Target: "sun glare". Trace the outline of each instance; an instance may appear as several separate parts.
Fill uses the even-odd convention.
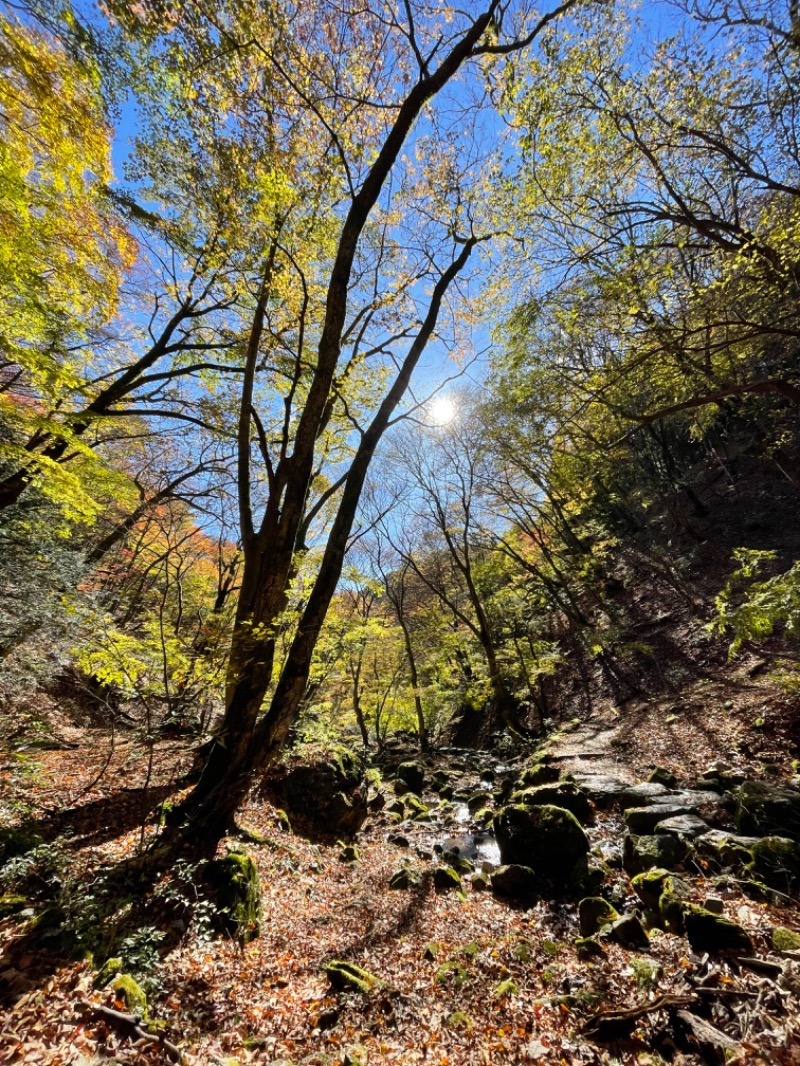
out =
[[[433,399],[428,406],[428,411],[430,420],[433,425],[441,427],[447,425],[455,419],[457,412],[457,408],[452,398],[444,395],[442,395]]]

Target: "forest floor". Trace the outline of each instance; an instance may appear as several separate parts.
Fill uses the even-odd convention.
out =
[[[358,861],[344,862],[341,843],[314,844],[291,832],[271,805],[255,801],[242,812],[241,824],[268,842],[245,845],[257,863],[263,891],[262,935],[245,946],[213,934],[200,902],[189,929],[165,905],[179,886],[165,881],[148,902],[126,956],[147,992],[150,1017],[190,1064],[277,1063],[335,1066],[420,1063],[457,1066],[477,1064],[722,1063],[800,1066],[800,963],[775,954],[769,937],[776,926],[800,930],[799,902],[780,895],[754,899],[732,875],[714,879],[697,863],[681,872],[694,901],[713,895],[752,938],[755,962],[692,951],[685,937],[652,928],[648,944],[630,951],[609,938],[597,959],[579,960],[574,943],[579,934],[576,902],[562,899],[516,904],[463,882],[463,891],[437,891],[432,880],[438,857],[447,842],[482,839],[463,802],[438,807],[438,797],[424,789],[431,821],[402,820],[384,810],[373,812],[357,838]],[[70,747],[8,756],[0,784],[0,808],[7,823],[32,818],[51,849],[51,874],[67,912],[91,925],[91,901],[102,878],[121,870],[156,831],[152,808],[177,794],[174,783],[188,760],[181,744],[163,743],[149,756],[138,743],[122,738],[110,756],[104,731],[72,728],[65,722],[59,735]],[[549,741],[547,759],[564,771],[610,775],[624,782],[642,781],[657,764],[690,783],[717,759],[756,778],[785,780],[791,775],[797,706],[769,681],[750,676],[745,662],[738,675],[704,679],[674,698],[598,707],[590,719],[568,724]],[[0,921],[0,993],[7,1009],[0,1027],[0,1063],[86,1064],[109,1061],[135,1065],[171,1061],[165,1046],[138,1043],[99,1008],[127,1009],[115,992],[95,989],[93,965],[61,950],[62,940],[29,933],[35,905]],[[450,752],[435,757],[428,771],[446,768],[458,790],[480,789],[531,754]],[[637,902],[618,859],[623,827],[619,811],[599,811],[587,835],[611,862],[611,893],[621,911]],[[350,961],[381,979],[370,992],[349,995],[333,989],[323,969],[333,958]],[[586,1026],[600,1011],[646,1008],[610,1037]],[[405,865],[420,870],[419,882],[403,892],[388,890],[389,879]],[[180,890],[190,895],[193,871],[187,859]],[[36,871],[28,871],[32,895],[41,890]]]

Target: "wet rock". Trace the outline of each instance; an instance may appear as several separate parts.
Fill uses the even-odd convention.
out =
[[[536,874],[531,868],[516,864],[509,864],[500,867],[490,874],[490,879],[492,891],[499,895],[517,899],[529,899],[538,895],[539,881]]]
[[[470,812],[474,814],[481,809],[491,805],[493,798],[493,794],[486,791],[479,791],[471,794],[467,799],[467,805]]]
[[[737,794],[736,823],[737,829],[740,833],[758,836],[779,836],[800,842],[800,790],[789,786],[771,784],[761,781],[746,781],[740,788]]]
[[[623,816],[626,825],[632,834],[652,834],[658,824],[672,818],[690,814],[692,809],[681,804],[660,804],[626,809]]]
[[[619,914],[611,904],[601,897],[586,897],[579,902],[578,911],[580,931],[582,937],[591,937],[605,926],[609,925],[619,918]]]
[[[792,839],[771,836],[757,841],[750,849],[752,859],[745,869],[755,878],[761,880],[770,887],[789,893],[800,884],[800,844]]]
[[[736,923],[698,907],[685,904],[683,911],[684,926],[690,945],[695,952],[712,952],[730,950],[749,952],[753,950],[752,940],[743,928]]]
[[[553,881],[566,880],[589,851],[588,841],[580,824],[573,814],[565,809],[550,805],[531,807],[520,805],[511,805],[502,809],[495,818],[494,827],[503,863],[533,867],[541,877]]]
[[[213,889],[215,902],[223,927],[245,944],[258,937],[261,930],[261,887],[257,868],[251,856],[243,851],[234,851],[222,858],[213,860],[208,866],[208,879]]]
[[[668,818],[655,825],[655,833],[671,833],[681,838],[692,839],[707,832],[709,828],[705,821],[695,814],[686,814]]]
[[[623,866],[627,873],[631,876],[656,867],[671,868],[679,864],[686,856],[687,848],[683,841],[671,834],[658,834],[656,835],[626,835],[623,844]]]
[[[560,782],[556,784],[546,784],[527,788],[512,795],[511,802],[515,804],[523,804],[529,806],[551,805],[568,810],[583,824],[590,824],[593,820],[593,811],[591,803],[585,793],[577,786],[569,782]]]
[[[633,914],[628,914],[619,918],[610,925],[609,932],[622,946],[630,950],[634,950],[649,947],[649,938],[639,918]]]

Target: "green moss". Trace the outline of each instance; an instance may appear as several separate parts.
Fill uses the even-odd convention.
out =
[[[633,876],[631,883],[638,897],[646,908],[657,909],[666,882],[670,876],[669,871],[657,867]]]
[[[455,1029],[462,1029],[469,1032],[473,1029],[474,1024],[469,1015],[461,1011],[456,1011],[448,1018],[448,1027]]]
[[[0,896],[0,920],[10,916],[24,909],[27,903],[26,897],[19,895],[10,894],[8,895]]]
[[[441,966],[437,972],[435,980],[438,985],[452,984],[458,987],[462,986],[469,978],[469,971],[455,961],[448,961]]]
[[[588,897],[581,900],[578,907],[580,928],[582,937],[589,937],[600,931],[605,925],[609,925],[619,917],[618,913],[613,906],[601,897]]]
[[[106,961],[96,975],[93,982],[94,987],[98,989],[104,988],[115,977],[121,974],[123,967],[123,960],[119,957],[113,957],[106,960]]]
[[[800,844],[791,839],[779,837],[766,837],[754,844],[750,850],[752,860],[745,869],[753,876],[774,888],[785,891],[800,883]]]
[[[519,986],[511,979],[506,979],[498,984],[493,994],[493,998],[499,1001],[519,994]]]
[[[638,956],[631,959],[634,979],[638,988],[644,992],[649,992],[654,990],[663,976],[664,971],[660,963],[644,957]]]
[[[261,891],[258,870],[251,856],[243,851],[233,851],[223,858],[215,860],[209,864],[209,878],[215,891],[217,907],[225,927],[245,944],[259,936],[261,929]]]
[[[593,938],[589,937],[584,937],[575,939],[575,948],[578,959],[582,961],[587,961],[594,958],[601,958],[605,956],[605,952],[599,942]]]
[[[147,1018],[147,998],[145,993],[134,979],[128,975],[120,974],[113,981],[112,986],[114,990],[125,1003],[126,1007],[131,1013],[136,1014],[143,1018]]]
[[[366,993],[377,987],[383,986],[384,982],[369,972],[349,962],[338,960],[333,960],[324,967],[325,973],[333,987],[345,991],[354,991]]]
[[[329,754],[331,761],[336,768],[342,780],[347,782],[361,777],[362,763],[358,755],[344,745],[336,744],[329,747]]]

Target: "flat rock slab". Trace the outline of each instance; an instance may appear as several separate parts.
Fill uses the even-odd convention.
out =
[[[691,814],[691,809],[681,804],[664,803],[656,805],[626,809],[623,816],[626,824],[631,833],[642,835],[653,833],[657,825],[669,819]]]
[[[646,806],[654,803],[671,802],[671,791],[663,785],[655,782],[644,782],[635,785],[626,787],[622,797],[622,802],[627,806],[635,807],[640,806]],[[669,802],[663,798],[670,796]]]
[[[599,774],[592,774],[573,772],[576,785],[600,808],[606,808],[621,805],[623,796],[630,785],[610,776]]]
[[[709,831],[708,826],[704,820],[698,816],[692,813],[688,814],[670,817],[656,824],[655,833],[669,833],[683,837],[694,838]]]

